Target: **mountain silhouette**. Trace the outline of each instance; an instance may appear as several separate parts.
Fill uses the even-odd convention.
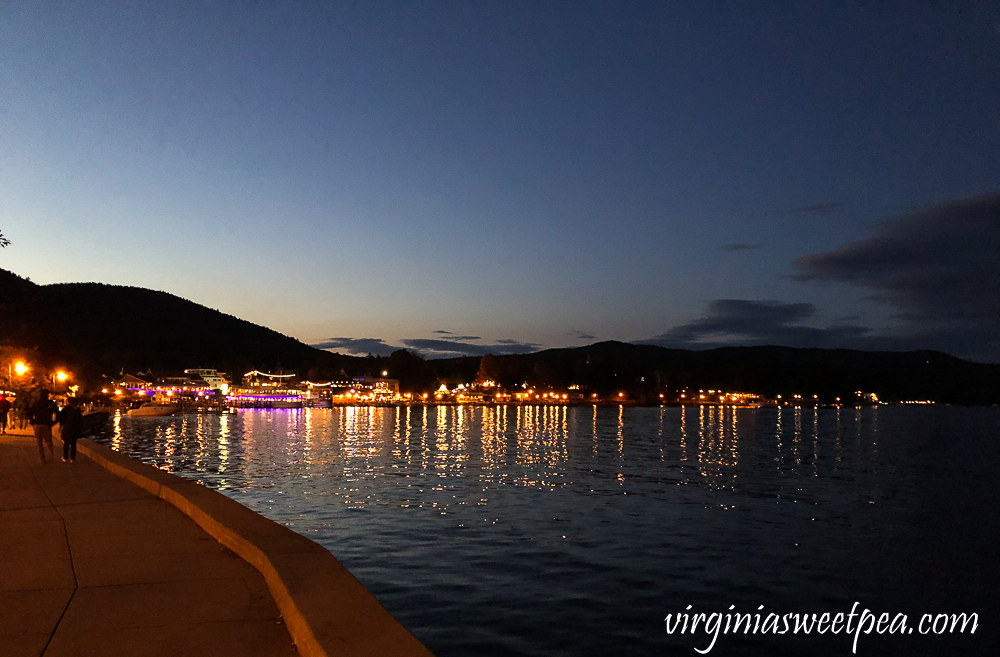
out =
[[[577,348],[552,349],[526,354],[427,360],[401,349],[388,357],[357,357],[320,350],[272,330],[164,292],[132,287],[90,283],[39,285],[0,268],[0,345],[31,351],[46,365],[72,367],[81,380],[126,372],[167,373],[189,368],[216,368],[236,379],[251,369],[291,371],[311,380],[376,375],[382,371],[400,380],[401,391],[428,392],[443,382],[452,385],[488,378],[509,389],[526,384],[544,389],[566,389],[572,385],[607,398],[623,392],[628,400],[652,404],[683,389],[742,391],[772,396],[801,394],[806,401],[816,395],[826,404],[839,397],[846,403],[854,403],[857,391],[876,394],[885,401],[922,400],[963,404],[1000,404],[1000,364],[975,363],[934,351],[892,352],[794,348],[775,346],[733,347],[696,351],[610,341]]]
[[[38,285],[5,270],[0,270],[0,342],[20,348],[33,349],[51,365],[60,364],[82,368],[90,375],[146,371],[161,372],[192,368],[216,368],[238,376],[252,369],[270,370],[280,363],[285,370],[305,375],[311,371],[318,377],[335,377],[342,369],[355,370],[361,359],[320,350],[272,330],[167,293],[134,287],[89,283]]]

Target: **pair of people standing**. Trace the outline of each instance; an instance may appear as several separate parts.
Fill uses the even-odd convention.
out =
[[[55,403],[49,399],[50,392],[44,389],[40,391],[40,398],[28,408],[29,421],[32,426],[38,446],[41,461],[45,463],[45,447],[48,448],[49,456],[54,459],[54,454],[52,434],[52,426],[58,422],[61,427],[61,437],[63,441],[63,461],[75,462],[76,453],[76,444],[82,433],[82,413],[78,406],[78,400],[71,397],[66,406],[60,411]]]

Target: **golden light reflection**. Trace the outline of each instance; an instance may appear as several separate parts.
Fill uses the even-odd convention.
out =
[[[435,446],[436,449],[435,458],[435,469],[443,472],[447,470],[447,459],[449,427],[448,426],[448,406],[439,406],[435,407],[436,415]]]
[[[843,428],[841,416],[841,408],[839,405],[836,409],[836,414],[837,428],[835,440],[836,457],[835,459],[838,463],[842,462],[842,434]]]
[[[482,460],[486,470],[491,472],[502,464],[503,449],[502,438],[499,431],[499,419],[500,407],[490,407],[485,409],[481,419]],[[492,476],[487,478],[492,481]]]
[[[736,472],[731,469],[739,464],[737,409],[731,406],[699,406],[697,459],[699,476],[711,477],[717,481],[720,476],[727,478],[736,478]],[[682,408],[681,421],[681,460],[686,460],[687,423],[686,410]],[[726,488],[728,485],[714,480],[713,487]]]
[[[407,404],[405,411],[405,435],[404,439],[407,450],[407,460],[409,460],[411,449],[411,432],[412,412],[412,408]]]
[[[686,413],[687,409],[686,405],[681,407],[680,448],[681,452],[680,457],[681,461],[688,461],[687,450],[687,440],[688,436],[687,431],[687,420]]]
[[[598,407],[595,405],[593,408],[592,435],[593,455],[596,456],[598,455],[598,438],[597,425]]]
[[[813,476],[818,476],[818,464],[819,456],[818,452],[819,446],[819,441],[818,408],[814,407],[812,412],[813,414],[813,429],[812,433],[813,443],[813,456],[812,460]]]
[[[160,438],[163,445],[163,455],[165,459],[169,460],[175,453],[177,445],[177,438],[173,423],[164,426],[157,427],[157,433]]]
[[[120,409],[115,411],[112,417],[112,447],[116,450],[120,450],[122,443],[122,432],[121,428],[122,412]]]
[[[699,422],[699,463],[705,464],[710,462],[710,448],[712,440],[712,419],[711,415],[714,410],[701,405],[700,409]],[[703,475],[705,471],[703,467],[702,471]]]
[[[793,424],[794,430],[791,449],[793,458],[795,465],[801,465],[802,461],[799,447],[802,440],[802,410],[800,406],[796,406],[793,411]]]
[[[617,443],[619,460],[624,460],[624,407],[619,406],[617,430]]]
[[[209,441],[212,437],[212,433],[211,428],[208,423],[209,418],[204,415],[198,415],[195,427],[195,440],[197,447],[195,457],[198,464],[204,463],[208,448]],[[201,466],[198,470],[202,470]]]
[[[384,482],[415,488],[399,506],[423,505],[416,488],[447,492],[435,498],[435,513],[447,511],[452,487],[468,484],[447,479],[460,476],[482,484],[484,495],[468,504],[488,505],[489,491],[505,485],[552,489],[567,485],[587,470],[603,481],[606,490],[633,493],[624,483],[632,484],[636,459],[645,459],[650,467],[661,468],[668,479],[707,486],[715,490],[732,490],[741,455],[740,432],[752,437],[771,430],[770,410],[738,409],[732,406],[700,405],[696,418],[691,407],[629,410],[629,463],[624,459],[625,405],[587,408],[538,403],[521,405],[413,407],[341,407],[290,412],[271,410],[244,411],[223,417],[187,415],[185,428],[176,420],[159,428],[154,442],[163,459],[186,466],[193,455],[199,468],[217,458],[217,472],[223,477],[248,463],[247,475],[261,463],[283,463],[296,477],[312,475],[317,465],[351,485],[340,497],[351,508],[386,500]],[[804,430],[813,432],[813,451],[802,444],[799,449],[817,461],[820,421],[814,409],[811,430],[806,417]],[[783,427],[792,439],[789,417],[778,411],[777,438],[780,450]],[[763,447],[773,458],[773,443],[763,446],[751,439],[752,455]],[[373,484],[383,471],[394,476]],[[113,421],[120,440],[120,415]],[[678,479],[674,474],[678,466],[676,458],[683,462]],[[206,440],[211,454],[205,456]]]
[[[428,415],[429,411],[427,406],[425,405],[422,410],[422,428],[420,437],[421,445],[421,465],[422,469],[426,469],[428,463],[429,455],[428,437],[429,433],[428,430],[429,424]]]
[[[780,456],[783,445],[783,429],[782,425],[783,413],[783,409],[779,406],[777,411],[776,430],[776,450],[779,456],[775,458],[780,464]]]
[[[228,470],[230,458],[230,429],[229,424],[231,416],[227,415],[219,416],[219,435],[218,439],[219,459],[219,474],[225,473]]]
[[[302,438],[303,460],[310,469],[317,464],[315,460],[313,443],[315,438],[313,425],[314,419],[314,413],[321,412],[317,409],[311,408],[306,408],[296,417],[300,417],[303,424]]]

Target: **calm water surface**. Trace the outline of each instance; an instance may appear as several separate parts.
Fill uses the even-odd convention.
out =
[[[923,613],[978,612],[980,625],[974,636],[861,635],[857,654],[995,654],[1000,642],[1000,410],[950,408],[786,409],[523,407],[436,407],[407,409],[363,408],[241,411],[235,414],[141,419],[115,418],[107,441],[118,450],[205,484],[325,545],[439,657],[493,655],[696,655],[709,644],[706,635],[669,635],[662,620],[692,605],[692,612],[776,612],[849,612],[855,600],[875,612],[909,613],[912,627]],[[720,636],[710,655],[850,655],[853,636]]]

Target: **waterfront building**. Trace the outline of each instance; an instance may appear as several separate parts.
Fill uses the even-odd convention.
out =
[[[220,373],[215,369],[187,369],[183,371],[187,375],[194,377],[198,377],[198,380],[203,381],[212,390],[221,390],[224,394],[228,391],[229,383],[224,373]]]
[[[113,382],[116,389],[129,392],[144,391],[154,387],[154,384],[151,382],[130,374],[126,374],[119,380]]]
[[[307,392],[295,382],[296,374],[274,374],[254,370],[243,375],[240,387],[230,390],[227,399],[231,405],[238,407],[269,408],[302,408]]]
[[[380,377],[359,377],[359,378],[331,381],[321,385],[327,386],[329,398],[342,403],[355,403],[359,402],[378,403],[392,403],[403,399],[399,392],[399,380]]]
[[[373,401],[380,402],[390,402],[399,399],[399,383],[398,379],[381,378],[367,378],[363,377],[355,380],[357,386],[361,389],[368,391],[371,396]]]

